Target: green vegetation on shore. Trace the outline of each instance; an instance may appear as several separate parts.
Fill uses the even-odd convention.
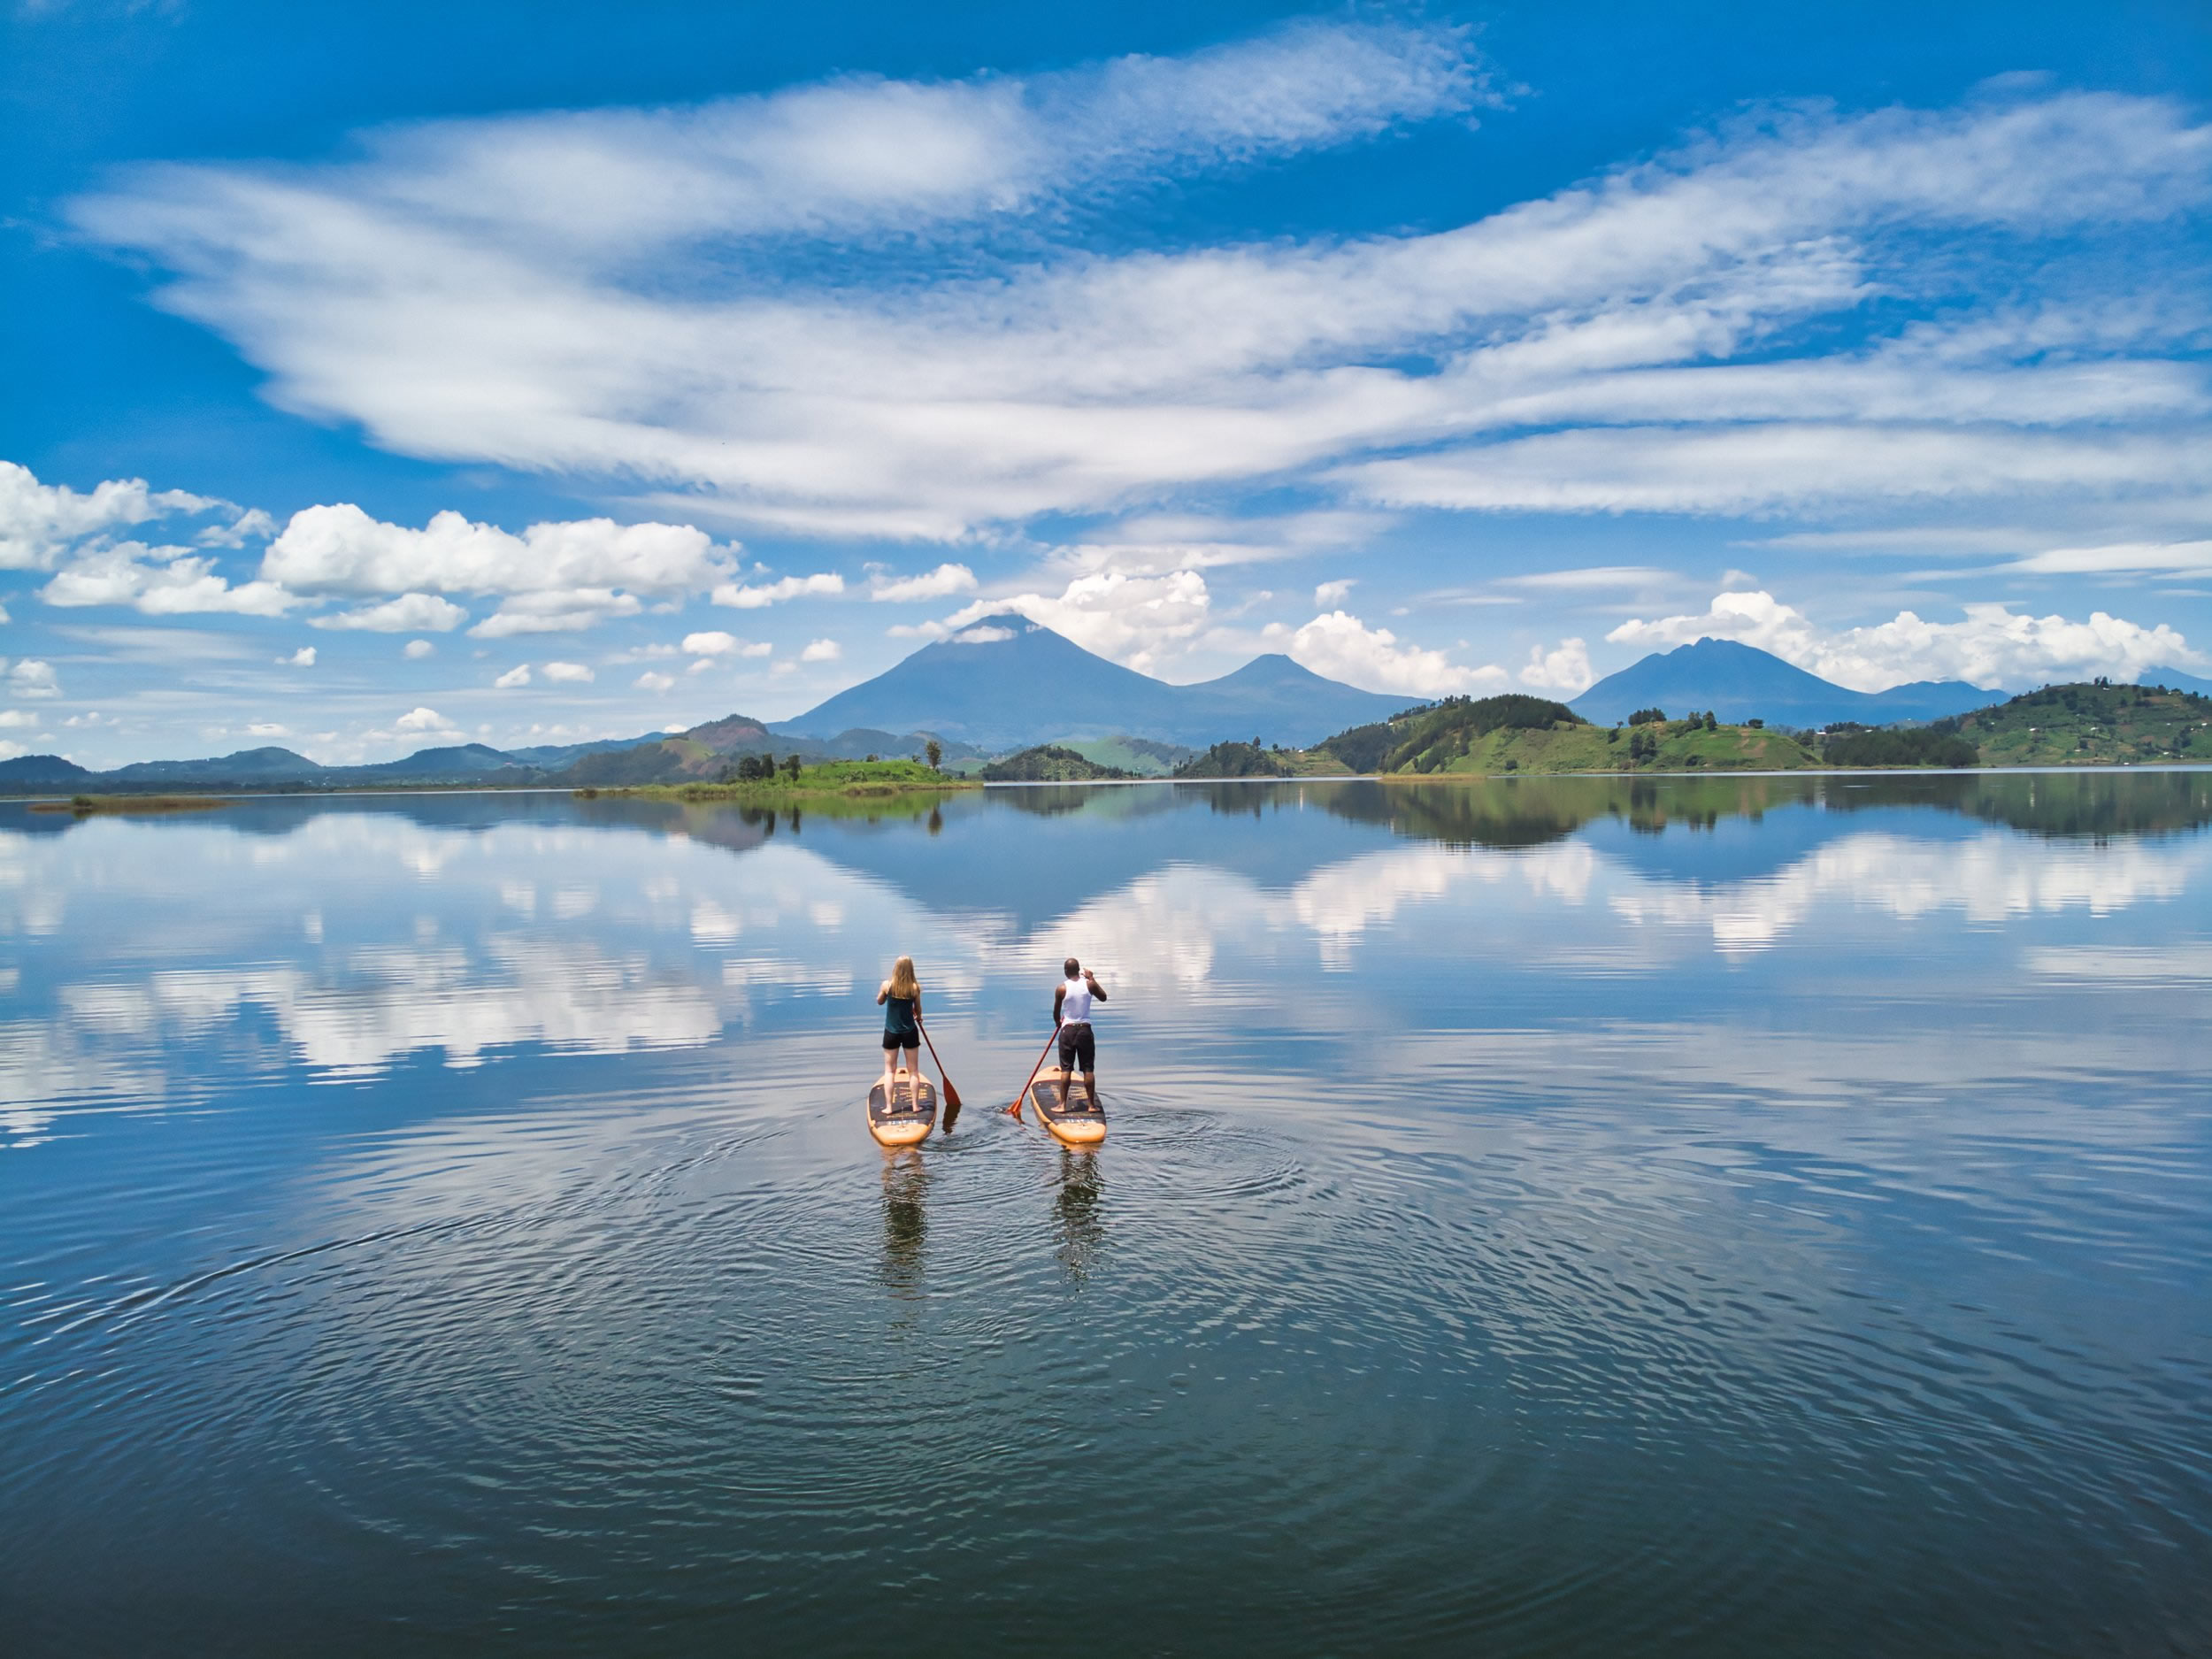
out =
[[[985,782],[1076,782],[1129,780],[1137,774],[1116,766],[1100,764],[1074,749],[1055,745],[1040,745],[983,765],[977,775]]]
[[[219,809],[228,803],[224,798],[204,795],[95,795],[80,794],[65,801],[38,801],[29,803],[28,810],[35,812],[68,812],[79,817],[103,815],[141,815],[204,811]]]
[[[2018,766],[2212,763],[2212,697],[2167,688],[2111,684],[2101,681],[2048,687],[2000,705],[1937,724],[1933,730],[1950,729],[1974,746],[1982,765]]]
[[[950,776],[916,760],[828,761],[813,766],[779,770],[764,777],[733,778],[729,781],[654,784],[604,788],[588,787],[573,792],[584,799],[609,796],[680,800],[688,802],[729,801],[769,805],[816,798],[941,794],[979,787],[975,780]]]

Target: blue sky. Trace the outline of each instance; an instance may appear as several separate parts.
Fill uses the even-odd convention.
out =
[[[1409,697],[1518,687],[1571,695],[1594,675],[1704,634],[1741,638],[1861,688],[1938,677],[2007,687],[2165,665],[2212,672],[2212,17],[2200,5],[1611,5],[1430,8],[391,5],[368,10],[45,0],[0,20],[0,753],[56,749],[91,764],[277,742],[336,762],[471,737],[501,744],[633,733],[733,712],[784,718],[979,617],[1014,609],[1168,680],[1209,678],[1264,649]]]

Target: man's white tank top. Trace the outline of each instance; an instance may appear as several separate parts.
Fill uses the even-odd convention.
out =
[[[1080,978],[1064,981],[1063,988],[1064,995],[1061,1013],[1062,1024],[1089,1022],[1094,1000],[1086,982]]]

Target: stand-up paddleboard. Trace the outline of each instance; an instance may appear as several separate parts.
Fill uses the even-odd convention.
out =
[[[888,1097],[880,1080],[871,1087],[866,1102],[866,1119],[871,1134],[886,1147],[907,1147],[925,1141],[937,1124],[938,1094],[926,1077],[901,1066],[895,1073]]]
[[[1078,1081],[1070,1102],[1066,1078],[1056,1071],[1036,1076],[1027,1095],[1040,1119],[1052,1134],[1064,1143],[1073,1146],[1092,1146],[1106,1138],[1106,1119],[1103,1110],[1092,1099],[1089,1092]]]

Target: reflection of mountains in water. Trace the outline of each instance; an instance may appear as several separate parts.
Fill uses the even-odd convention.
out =
[[[1770,811],[1792,807],[1850,813],[1920,809],[1996,823],[2023,833],[2059,839],[2191,832],[2212,821],[2212,772],[1806,776],[1802,775],[1651,778],[1557,777],[1407,783],[1358,781],[1331,787],[1318,796],[1330,813],[1386,826],[1400,834],[1455,845],[1508,849],[1534,846],[1563,839],[1599,818],[1614,818],[1635,833],[1660,835],[1671,829],[1713,830],[1730,818],[1756,823]],[[1255,810],[1250,795],[1268,786],[1218,785],[1214,789],[1241,794],[1213,803],[1221,811]]]

